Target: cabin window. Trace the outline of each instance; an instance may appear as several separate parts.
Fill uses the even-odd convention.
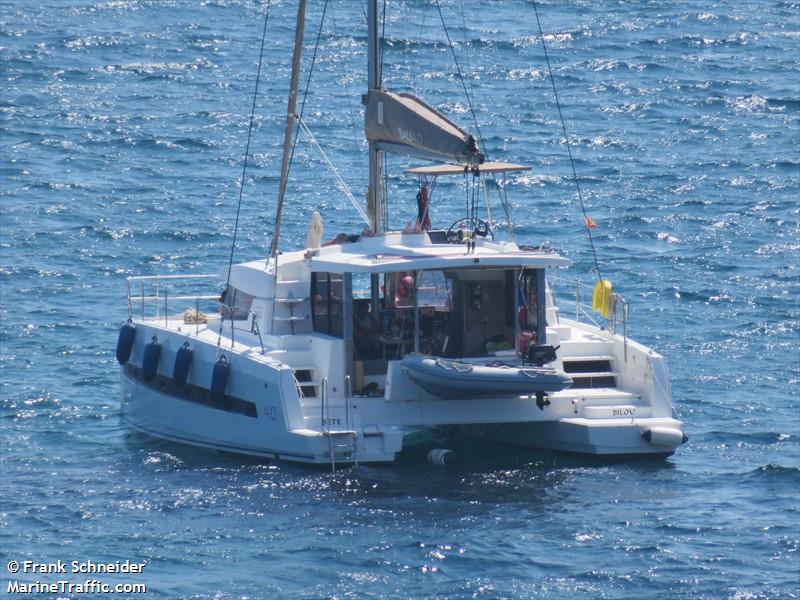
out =
[[[342,307],[343,287],[343,275],[338,273],[314,273],[312,276],[311,295],[313,299],[313,323],[314,331],[341,338],[343,334]]]
[[[417,299],[417,305],[421,308],[429,307],[441,311],[449,311],[452,306],[452,292],[450,283],[442,271],[424,271],[419,274],[416,287]]]
[[[543,343],[539,338],[544,336],[544,310],[543,299],[544,295],[543,280],[543,272],[539,270],[524,270],[520,279],[519,296],[519,312],[518,316],[520,328],[520,351],[525,351],[528,345]]]
[[[413,271],[401,271],[393,273],[387,273],[385,277],[385,285],[387,292],[386,296],[388,307],[397,309],[410,308],[414,308],[415,284],[415,279]]]
[[[249,317],[254,297],[230,285],[220,298],[220,310],[222,315],[225,319],[240,320],[245,320]]]

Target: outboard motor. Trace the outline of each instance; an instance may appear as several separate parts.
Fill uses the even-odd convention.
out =
[[[541,366],[554,361],[557,359],[556,351],[560,348],[560,345],[555,347],[548,345],[540,345],[538,346],[529,346],[525,356],[526,361],[537,366]]]

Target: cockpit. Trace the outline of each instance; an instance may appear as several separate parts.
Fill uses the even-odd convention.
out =
[[[400,360],[407,354],[415,352],[456,359],[477,358],[512,360],[545,337],[544,269],[490,267],[387,271],[379,274],[318,272],[312,273],[311,290],[313,331],[347,340],[348,360],[351,364],[355,391],[372,382],[382,389],[381,376],[386,374],[388,361]]]

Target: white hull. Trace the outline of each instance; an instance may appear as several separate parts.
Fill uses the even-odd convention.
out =
[[[234,453],[296,462],[329,464],[331,460],[331,444],[340,445],[334,430],[330,437],[311,430],[288,431],[284,425],[271,417],[267,403],[263,404],[265,415],[251,419],[234,414],[222,414],[217,410],[198,405],[156,391],[132,380],[123,373],[121,380],[123,393],[122,417],[126,425],[142,433],[173,442]],[[354,451],[334,451],[334,461],[339,462],[391,462],[400,448],[401,435],[398,431],[395,435],[360,438]],[[387,450],[385,440],[395,437],[395,444]]]
[[[647,348],[596,327],[560,318],[553,306],[547,312],[555,325],[547,328],[548,342],[562,346],[555,367],[573,371],[572,378],[613,378],[613,387],[577,387],[548,394],[548,406],[539,406],[534,396],[444,399],[429,394],[406,375],[401,359],[388,361],[383,393],[372,397],[350,394],[344,364],[346,341],[312,332],[259,338],[246,330],[234,330],[234,344],[228,335],[220,335],[217,319],[203,325],[186,325],[182,319],[136,321],[136,336],[129,362],[121,367],[122,413],[124,421],[135,430],[170,441],[241,454],[308,463],[392,462],[405,445],[426,438],[418,433],[446,426],[466,436],[484,438],[520,446],[594,455],[669,455],[682,441],[682,423],[673,418],[667,373],[662,358]],[[210,405],[208,394],[214,364],[223,353],[232,366],[226,394],[232,398],[230,407]],[[187,384],[180,389],[171,378],[177,350],[187,341],[195,352]],[[155,379],[145,383],[142,374],[145,344],[155,336],[162,347]],[[600,356],[608,366],[608,373],[575,373],[575,364],[595,364]],[[648,430],[667,431],[667,438],[657,435],[650,443],[641,436]]]
[[[614,419],[589,419],[575,418],[543,423],[519,423],[496,425],[476,425],[459,428],[459,433],[463,435],[533,449],[545,449],[578,454],[612,457],[640,456],[668,456],[676,450],[674,445],[655,446],[644,439],[641,434],[646,431],[655,427],[682,431],[682,422],[672,418]]]

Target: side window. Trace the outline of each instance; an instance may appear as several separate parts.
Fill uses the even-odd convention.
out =
[[[522,331],[529,331],[534,334],[537,330],[538,300],[538,293],[537,276],[536,271],[527,270],[523,274],[520,291],[520,323]]]
[[[312,278],[312,284],[311,289],[313,309],[313,323],[314,331],[338,337],[343,337],[342,305],[343,285],[343,275],[336,273],[313,273]]]
[[[414,275],[411,271],[402,271],[395,274],[393,279],[394,305],[395,308],[410,308],[414,306],[415,302],[414,297],[416,290]]]
[[[223,294],[221,308],[222,314],[225,319],[244,320],[248,318],[254,297],[230,285],[227,291]]]
[[[452,296],[450,284],[442,271],[425,271],[420,274],[417,285],[417,303],[420,308],[429,307],[433,307],[440,310],[450,310],[452,307]]]

